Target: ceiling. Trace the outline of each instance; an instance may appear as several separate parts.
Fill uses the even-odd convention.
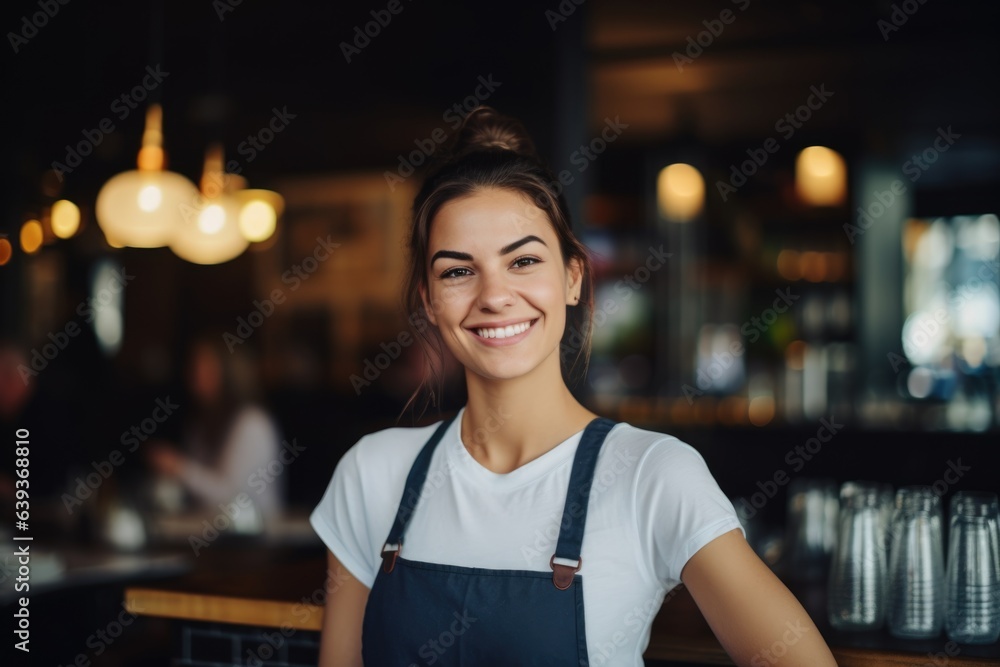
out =
[[[418,3],[402,0],[401,9],[348,63],[340,45],[387,5],[381,2],[316,4],[300,0],[264,5],[244,2],[219,15],[223,0],[142,3],[120,1],[66,4],[16,53],[7,53],[4,73],[13,117],[5,151],[5,229],[15,228],[27,207],[38,205],[40,173],[109,116],[116,127],[65,181],[64,192],[85,202],[108,177],[133,165],[143,125],[140,111],[116,118],[112,102],[141,81],[147,65],[160,64],[169,74],[152,94],[164,103],[166,144],[173,168],[197,178],[206,144],[222,140],[230,157],[281,108],[296,115],[284,132],[243,166],[252,185],[266,185],[290,174],[385,168],[437,128],[450,129],[443,114],[475,91],[480,75],[502,82],[486,102],[525,119],[544,153],[553,153],[566,111],[581,108],[592,132],[615,115],[631,125],[622,143],[637,145],[683,137],[710,144],[744,144],[773,134],[775,121],[804,102],[811,86],[825,84],[835,97],[810,120],[808,133],[838,135],[872,148],[918,141],[943,123],[995,141],[997,137],[997,6],[991,3],[910,2],[919,9],[885,40],[878,21],[892,17],[893,2],[796,2],[772,4],[746,0],[713,3],[589,0],[552,28],[549,13],[571,2]],[[733,17],[691,63],[678,69],[674,56],[728,8]],[[18,26],[33,4],[9,9],[5,25]],[[565,98],[565,77],[581,70],[583,85]]]

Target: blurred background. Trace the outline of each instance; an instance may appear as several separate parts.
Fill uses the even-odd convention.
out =
[[[699,449],[737,507],[781,471],[837,481],[859,478],[997,491],[1000,418],[1000,239],[997,8],[993,3],[877,2],[611,2],[461,3],[151,2],[40,2],[5,6],[5,113],[0,208],[0,415],[6,451],[25,428],[30,442],[31,519],[40,639],[73,610],[63,643],[46,645],[53,661],[98,655],[86,638],[131,583],[190,571],[205,550],[238,561],[262,544],[323,552],[306,521],[344,450],[371,429],[436,421],[439,413],[402,411],[425,370],[400,303],[408,209],[425,167],[469,111],[481,103],[522,119],[563,187],[577,232],[594,253],[598,279],[596,328],[589,374],[573,388],[588,405],[611,418],[678,435]],[[149,663],[148,647],[127,634],[100,658],[108,664]],[[15,455],[0,467],[5,533],[14,532]],[[830,422],[839,426],[824,450],[791,453]],[[776,501],[755,509],[773,526],[784,522],[785,490],[779,482]],[[445,413],[465,402],[457,381],[444,400]],[[223,513],[231,523],[212,537],[204,522]],[[2,602],[13,604],[9,553]],[[148,634],[168,642],[167,626],[149,625]],[[226,516],[241,489],[250,504]]]

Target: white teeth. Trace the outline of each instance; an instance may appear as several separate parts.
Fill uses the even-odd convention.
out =
[[[520,334],[527,330],[531,325],[531,321],[526,321],[521,323],[500,328],[481,328],[476,330],[478,335],[485,338],[505,338]]]

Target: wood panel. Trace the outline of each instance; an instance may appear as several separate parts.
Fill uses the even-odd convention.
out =
[[[173,618],[189,620],[305,630],[320,630],[323,617],[323,607],[310,604],[275,601],[157,590],[145,588],[128,588],[125,592],[125,607],[130,613],[147,616]]]

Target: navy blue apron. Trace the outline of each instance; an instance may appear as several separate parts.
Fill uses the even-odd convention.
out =
[[[383,562],[370,591],[363,621],[362,652],[365,667],[409,667],[425,665],[490,667],[537,666],[551,667],[588,665],[584,611],[580,555],[592,479],[599,451],[615,421],[597,417],[586,426],[574,458],[557,545],[550,561],[552,572],[472,568],[410,560],[400,556],[405,530],[419,498],[433,453],[454,417],[442,423],[423,447],[410,470],[395,520],[382,551]]]

